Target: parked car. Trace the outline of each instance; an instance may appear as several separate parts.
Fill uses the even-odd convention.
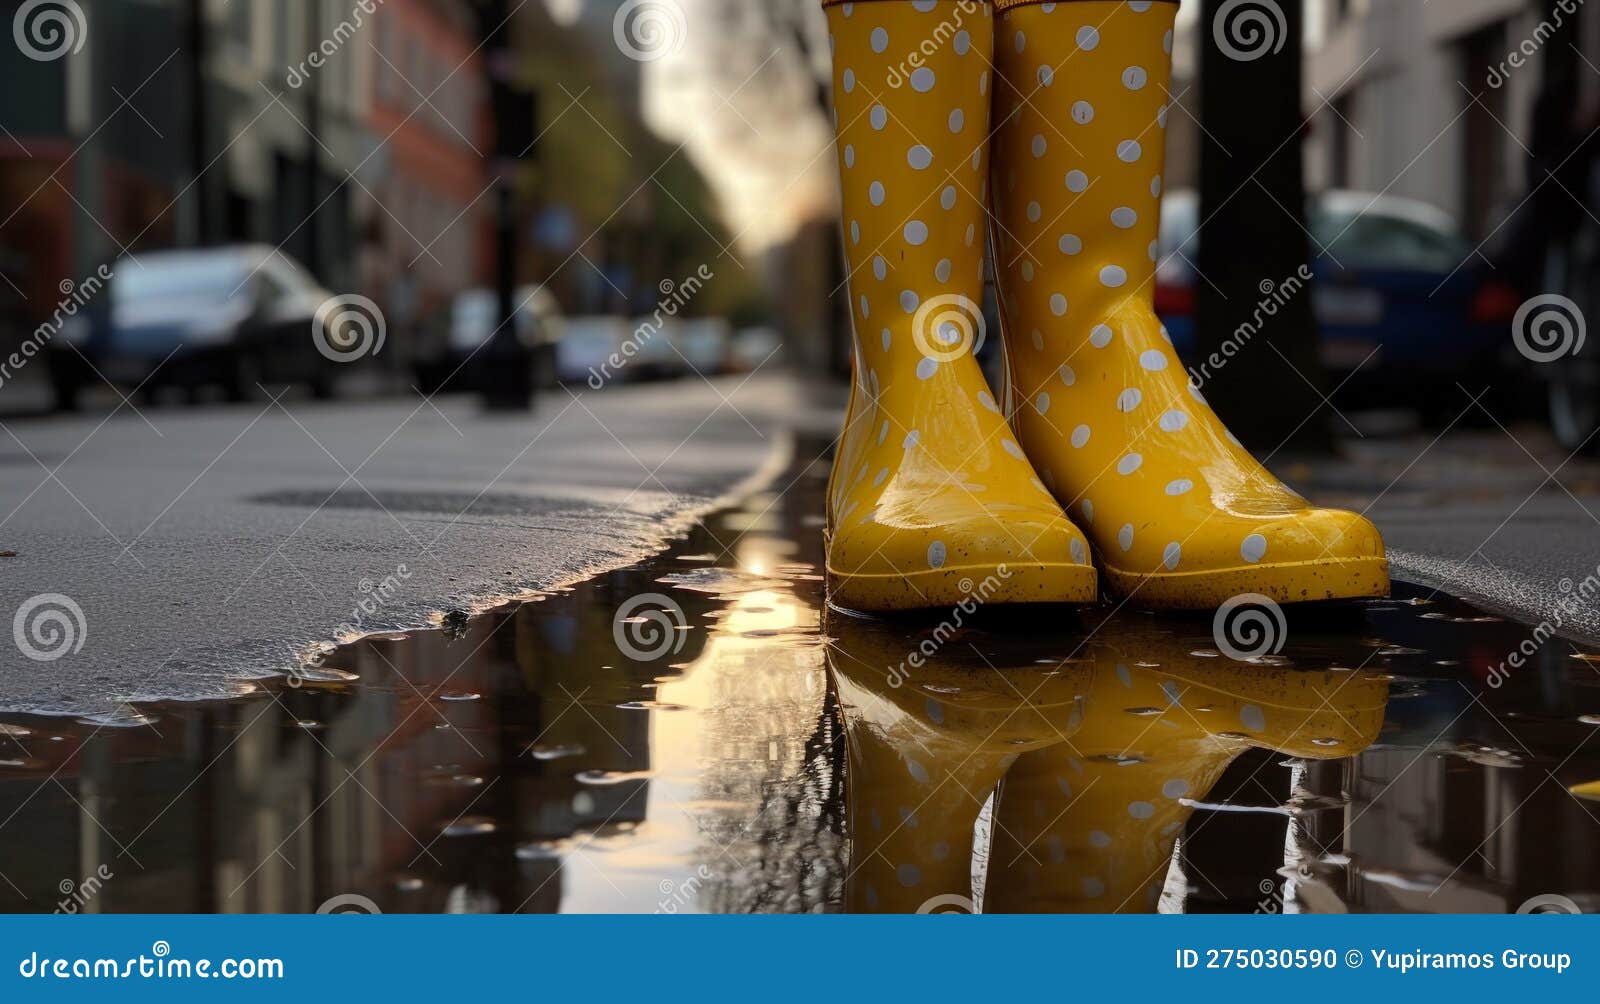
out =
[[[563,336],[557,347],[557,374],[562,383],[587,384],[597,390],[613,379],[621,378],[626,362],[622,353],[624,343],[631,333],[626,320],[618,316],[597,315],[568,318]]]
[[[681,320],[677,330],[677,346],[689,371],[708,377],[723,373],[729,369],[732,334],[731,324],[723,317],[704,317]]]
[[[219,386],[231,401],[256,397],[259,384],[304,383],[319,399],[331,396],[338,364],[317,351],[318,308],[332,296],[289,257],[267,245],[238,245],[206,249],[139,253],[115,260],[108,285],[81,316],[83,322],[66,329],[50,350],[50,371],[58,408],[75,408],[81,389],[105,379],[124,387],[141,387],[147,397],[163,386],[181,387],[194,397],[204,385]]]
[[[1450,215],[1426,203],[1387,195],[1335,190],[1310,197],[1307,228],[1324,253],[1313,248],[1313,308],[1319,326],[1318,352],[1335,386],[1349,378],[1335,399],[1342,406],[1368,406],[1400,401],[1420,407],[1426,418],[1452,417],[1466,401],[1455,384],[1483,386],[1501,364],[1509,345],[1508,331],[1521,299],[1512,286],[1488,273]],[[1155,304],[1181,357],[1191,364],[1198,362],[1195,326],[1199,207],[1194,191],[1174,191],[1163,199]],[[1262,278],[1282,282],[1293,270],[1287,264],[1282,275]]]
[[[426,321],[419,332],[415,366],[418,389],[427,395],[447,390],[471,391],[483,388],[486,369],[492,363],[485,344],[500,324],[498,292],[487,288],[473,288],[457,294],[444,309]],[[516,337],[527,350],[535,388],[553,388],[557,381],[557,346],[563,334],[563,321],[556,297],[543,286],[522,286],[514,292]]]

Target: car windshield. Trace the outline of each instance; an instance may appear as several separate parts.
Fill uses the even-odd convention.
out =
[[[1471,255],[1471,245],[1457,233],[1429,225],[1421,221],[1370,210],[1359,215],[1349,212],[1318,211],[1313,213],[1310,228],[1316,242],[1347,268],[1386,268],[1434,272],[1448,272],[1457,268]]]
[[[127,262],[117,265],[115,284],[116,296],[120,301],[129,302],[182,298],[227,300],[246,279],[249,272],[241,260],[233,257],[187,257],[178,261],[157,262],[148,260],[142,263]]]

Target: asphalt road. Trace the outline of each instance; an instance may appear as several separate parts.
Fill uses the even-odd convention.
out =
[[[837,392],[821,404],[779,376],[682,382],[546,395],[534,416],[485,416],[466,398],[326,404],[287,398],[278,403],[0,422],[0,553],[0,618],[7,620],[41,594],[66,596],[83,611],[75,649],[52,661],[35,661],[0,633],[0,709],[104,715],[128,700],[222,696],[245,677],[288,671],[303,654],[349,630],[394,630],[437,624],[444,615],[583,578],[639,559],[696,516],[777,473],[798,433],[812,445],[837,433]],[[1536,427],[1351,439],[1340,460],[1307,464],[1276,457],[1270,465],[1311,498],[1368,511],[1385,534],[1397,578],[1450,593],[1529,625],[1547,621],[1558,635],[1600,643],[1600,466],[1560,454]]]
[[[356,624],[363,631],[419,627],[523,592],[551,587],[632,562],[783,458],[787,441],[776,419],[794,411],[787,382],[763,376],[608,388],[594,393],[549,392],[533,416],[486,416],[470,398],[325,404],[287,397],[278,402],[0,422],[0,553],[0,611],[12,633],[0,635],[0,709],[104,715],[131,699],[198,698],[228,694],[239,677],[284,672],[306,651]],[[65,625],[79,646],[48,662],[28,658],[14,642],[14,613],[44,593],[67,597],[82,610],[81,620],[58,600],[34,607],[26,622],[47,634],[27,642],[40,652],[60,650],[48,630]],[[49,621],[50,609],[63,610],[66,621]]]

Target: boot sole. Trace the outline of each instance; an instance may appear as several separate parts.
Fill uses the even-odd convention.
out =
[[[900,574],[846,573],[827,567],[828,602],[846,609],[868,612],[885,612],[954,607],[969,602],[979,605],[1045,603],[1088,605],[1098,600],[1098,574],[1093,566],[1071,564],[1027,563],[1022,564],[957,566]]]
[[[1285,604],[1360,598],[1384,598],[1390,595],[1389,565],[1385,557],[1330,559],[1245,566],[1216,570],[1170,573],[1137,573],[1120,571],[1101,561],[1108,588],[1114,595],[1153,609],[1190,610],[1214,609],[1235,596],[1253,593],[1267,596],[1275,602]]]

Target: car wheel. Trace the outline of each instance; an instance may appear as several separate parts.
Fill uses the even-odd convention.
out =
[[[231,402],[239,403],[252,401],[258,398],[260,394],[259,384],[262,378],[259,364],[249,353],[239,352],[234,357],[232,370],[225,387],[227,399]]]
[[[1595,434],[1600,427],[1600,402],[1597,398],[1600,388],[1589,387],[1570,380],[1551,380],[1548,391],[1551,427],[1557,441],[1566,450],[1575,451],[1581,448],[1594,453],[1600,453],[1600,435]]]

